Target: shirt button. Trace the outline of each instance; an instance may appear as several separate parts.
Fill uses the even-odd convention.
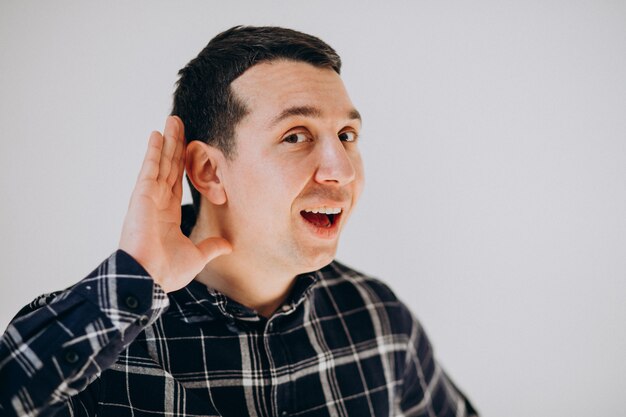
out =
[[[69,364],[74,364],[78,362],[79,360],[79,356],[77,352],[72,349],[69,349],[65,351],[64,357],[65,361]]]
[[[144,327],[147,326],[148,322],[149,322],[149,318],[146,316],[141,316],[140,321],[139,320],[140,325]]]
[[[281,308],[282,312],[288,312],[291,308],[291,306],[289,305],[283,305]]]
[[[285,417],[289,415],[290,414],[286,411],[284,411],[281,413],[281,417]]]
[[[134,310],[139,306],[139,302],[135,296],[130,295],[125,298],[125,304],[129,309]]]

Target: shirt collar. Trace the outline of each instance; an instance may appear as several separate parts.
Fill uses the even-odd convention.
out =
[[[224,320],[229,323],[240,322],[257,323],[266,320],[254,310],[239,303],[220,292],[201,283],[194,279],[192,282],[182,289],[169,294],[170,302],[170,308],[166,314],[176,317],[187,323],[194,323],[218,320]],[[288,314],[296,310],[306,299],[321,276],[319,271],[296,276],[292,290],[284,303],[275,313],[281,313]]]

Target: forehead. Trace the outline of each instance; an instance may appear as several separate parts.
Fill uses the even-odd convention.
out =
[[[321,118],[337,114],[349,114],[354,109],[340,76],[333,70],[329,68],[319,68],[307,63],[287,60],[278,60],[254,65],[232,82],[232,90],[240,100],[244,102],[252,118],[271,120],[286,109],[298,107],[311,107],[321,110]]]

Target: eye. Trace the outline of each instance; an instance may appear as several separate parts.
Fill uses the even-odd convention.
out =
[[[310,140],[306,133],[302,132],[293,132],[286,135],[282,138],[282,141],[288,143],[302,143]]]
[[[345,132],[341,132],[338,136],[341,141],[346,142],[355,142],[358,136],[356,132],[352,131],[346,131]]]

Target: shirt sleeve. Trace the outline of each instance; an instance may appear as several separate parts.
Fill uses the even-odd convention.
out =
[[[404,416],[467,417],[478,416],[478,414],[464,394],[457,388],[435,359],[432,346],[426,334],[417,319],[411,316],[412,326],[410,340],[405,363],[402,396],[400,405]]]
[[[55,410],[75,406],[70,399],[88,387],[102,371],[112,366],[120,354],[144,328],[156,320],[169,305],[167,294],[131,256],[119,249],[85,278],[67,290],[41,296],[20,311],[8,326],[0,341],[0,414],[4,416],[35,416],[52,414]]]

